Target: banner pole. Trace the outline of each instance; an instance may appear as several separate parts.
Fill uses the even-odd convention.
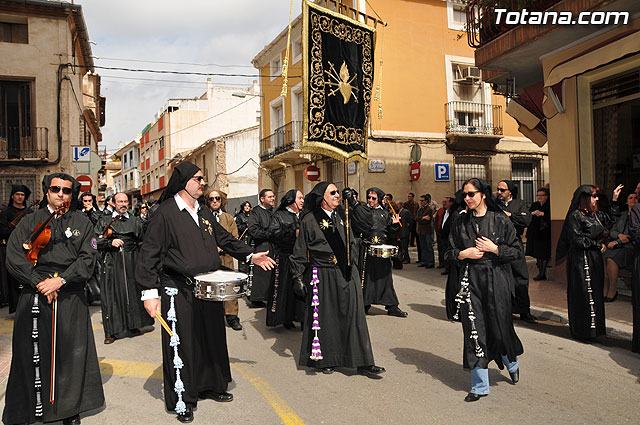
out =
[[[347,266],[351,266],[350,249],[350,231],[349,208],[349,200],[344,199],[345,204],[346,234],[345,241],[346,239],[346,246]],[[343,176],[344,188],[348,188],[348,165],[346,157],[343,163]]]

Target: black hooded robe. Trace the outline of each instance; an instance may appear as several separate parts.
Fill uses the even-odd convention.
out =
[[[635,204],[631,211],[629,230],[630,236],[635,245],[634,252],[632,286],[632,301],[633,323],[632,352],[636,353],[640,353],[640,204]]]
[[[269,238],[268,230],[273,212],[272,210],[268,210],[259,205],[252,209],[248,219],[248,232],[254,244],[255,251],[260,252],[269,251],[269,257],[274,258],[273,248]],[[269,288],[273,279],[274,271],[270,270],[266,271],[259,267],[253,267],[253,281],[251,294],[249,298],[251,302],[263,302],[267,301]]]
[[[392,259],[373,256],[368,254],[369,245],[390,244],[390,235],[399,232],[401,225],[393,223],[390,213],[386,210],[380,207],[371,210],[371,225],[362,233],[362,243],[360,247],[360,258],[359,262],[361,277],[364,273],[363,284],[363,297],[365,305],[377,304],[389,307],[400,304],[393,285],[392,266]],[[379,200],[384,199],[384,192],[377,188],[371,188],[366,192],[376,191]]]
[[[517,356],[523,354],[523,347],[514,330],[512,316],[512,297],[514,280],[509,263],[522,255],[515,230],[508,217],[501,212],[487,211],[484,217],[473,217],[471,213],[464,214],[451,229],[450,238],[451,249],[446,254],[447,261],[455,261],[459,267],[459,279],[463,278],[467,269],[472,307],[475,318],[475,324],[478,334],[478,342],[484,353],[484,357],[477,357],[475,343],[471,337],[472,333],[471,321],[469,317],[469,307],[466,303],[461,305],[459,315],[463,325],[464,343],[464,353],[463,364],[465,368],[472,369],[476,367],[486,368],[491,360],[495,360],[498,365],[502,365],[501,355],[507,355],[510,361],[515,361]],[[475,246],[475,240],[481,236],[489,237],[499,248],[499,254],[485,253],[481,260],[458,260],[458,254],[464,249]]]
[[[142,290],[157,289],[161,298],[161,314],[170,324],[174,323],[179,344],[175,348],[171,346],[171,339],[166,332],[162,331],[163,370],[165,407],[170,411],[175,411],[180,399],[191,406],[197,405],[199,395],[206,391],[223,392],[227,390],[231,377],[227,347],[223,302],[202,300],[195,297],[192,283],[187,278],[219,269],[222,264],[217,250],[218,246],[239,260],[244,260],[253,250],[235,238],[220,225],[207,207],[200,207],[197,213],[198,225],[188,211],[179,209],[173,195],[184,189],[186,182],[200,169],[190,162],[183,162],[177,166],[160,200],[160,204],[150,221],[139,253],[136,268],[136,281]],[[184,391],[179,396],[175,389],[179,369]],[[176,321],[172,322],[169,312],[173,303]],[[175,368],[179,356],[182,364],[181,368]],[[167,294],[175,290],[174,297]]]
[[[294,202],[297,191],[293,189],[284,196],[278,209],[272,216],[268,232],[273,246],[277,269],[269,289],[269,297],[267,303],[266,326],[275,326],[294,321],[302,322],[305,308],[304,301],[294,295],[289,256],[292,254],[296,240],[299,223],[298,215],[286,208]],[[288,196],[292,191],[294,196]]]
[[[15,312],[20,293],[19,282],[7,271],[6,264],[6,248],[7,242],[14,228],[11,224],[18,214],[28,214],[34,212],[26,204],[32,191],[26,185],[12,185],[12,188],[8,205],[0,214],[0,305],[9,304],[9,313]],[[25,195],[24,204],[24,208],[18,208],[13,205],[12,196],[17,192],[23,192]]]
[[[101,281],[101,303],[102,317],[105,337],[112,337],[124,332],[152,325],[154,321],[147,313],[141,300],[135,278],[135,269],[140,245],[144,236],[143,223],[138,217],[122,217],[111,225],[113,232],[110,238],[102,238],[104,230],[114,219],[108,216],[103,216],[97,223],[94,230],[98,248],[104,255],[103,274]],[[122,249],[113,247],[111,242],[115,239],[120,239],[124,241]]]
[[[49,243],[40,253],[35,268],[26,258],[22,245],[29,237],[38,222],[44,222],[51,214],[45,206],[24,218],[10,237],[7,249],[7,263],[9,270],[24,286],[17,306],[12,339],[12,358],[6,393],[5,406],[2,419],[4,423],[10,424],[58,421],[81,413],[99,408],[104,405],[104,397],[92,326],[84,291],[85,282],[91,275],[95,249],[92,225],[81,212],[76,211],[72,201],[71,209],[59,218],[53,220],[51,226],[52,235]],[[52,305],[36,289],[37,284],[57,271],[67,282],[60,289],[58,295],[55,396],[55,403],[49,403],[51,367]],[[35,417],[36,403],[33,328],[33,317],[37,317],[39,362],[43,416]],[[46,176],[43,185],[45,194],[52,179],[62,174]],[[77,197],[80,185],[73,179],[73,197]],[[34,312],[34,299],[37,294],[39,314]]]
[[[300,223],[300,232],[290,258],[293,278],[300,278],[308,285],[302,342],[298,365],[318,368],[333,367],[353,367],[374,365],[374,359],[365,315],[359,276],[356,267],[346,267],[346,245],[344,220],[339,218],[336,230],[332,224],[330,218],[320,207],[320,202],[329,183],[323,182],[316,185],[312,192],[305,197],[305,210],[310,212],[303,216]],[[315,268],[317,273],[318,317],[319,330],[312,329],[314,309],[312,280]],[[316,331],[323,359],[310,359]],[[357,254],[354,248],[353,237],[351,237],[351,260],[356,260]]]
[[[604,288],[604,262],[601,250],[602,244],[599,240],[605,231],[604,226],[596,213],[581,212],[578,208],[580,194],[585,193],[591,194],[591,186],[585,185],[579,187],[574,194],[572,203],[563,225],[556,255],[558,259],[562,259],[566,254],[567,290],[567,296],[569,323],[572,337],[581,340],[587,340],[606,333],[605,321]]]

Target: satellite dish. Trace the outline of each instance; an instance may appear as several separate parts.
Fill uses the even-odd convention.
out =
[[[410,153],[411,161],[414,162],[419,162],[421,158],[422,152],[420,147],[418,144],[414,144],[411,149],[411,155]]]

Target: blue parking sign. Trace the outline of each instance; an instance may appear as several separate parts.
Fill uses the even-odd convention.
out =
[[[450,181],[450,164],[448,163],[436,163],[434,164],[435,168],[435,181],[440,182],[438,181],[446,182]]]

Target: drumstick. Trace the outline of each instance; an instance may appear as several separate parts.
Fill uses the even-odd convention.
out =
[[[388,204],[394,216],[398,217],[398,215],[395,211],[392,205],[392,203],[387,200],[387,204]],[[399,220],[400,227],[403,227],[401,220],[400,222]]]
[[[163,318],[160,313],[161,312],[156,311],[155,316],[158,320],[162,326],[171,338],[173,336],[172,332],[167,323]]]

